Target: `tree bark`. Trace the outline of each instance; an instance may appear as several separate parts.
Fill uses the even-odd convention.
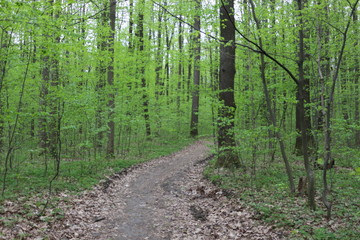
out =
[[[355,125],[360,126],[360,107],[359,100],[360,102],[359,95],[360,95],[359,88],[359,84],[360,72],[359,67],[360,63],[359,62],[359,55],[355,54],[354,58],[355,58],[354,70],[353,71],[355,76],[354,77],[355,94],[354,105],[355,109],[354,116]],[[354,31],[354,36],[359,36],[358,22],[358,18],[357,11],[354,11],[353,18],[353,22],[355,26]],[[355,130],[355,146],[360,149],[360,130],[359,128]],[[359,53],[359,38],[357,38],[354,43],[354,49],[358,50],[357,52]]]
[[[147,92],[147,82],[145,76],[145,65],[144,61],[141,61],[140,69],[141,79],[142,94],[143,116],[145,121],[145,125],[146,135],[148,138],[151,134],[150,120],[149,111],[149,100]],[[136,33],[139,43],[139,50],[142,60],[145,56],[144,49],[144,12],[145,0],[142,0],[139,2],[140,6],[138,18],[138,28]]]
[[[108,134],[107,151],[107,158],[114,158],[114,150],[115,128],[114,116],[115,104],[115,96],[113,87],[114,83],[114,53],[115,31],[116,7],[116,1],[112,0],[109,0],[110,11],[109,13],[110,27],[110,31],[108,39],[108,50],[110,57],[110,61],[108,65],[107,72],[107,81],[109,88],[108,100],[107,104],[108,110],[108,126],[109,130]]]
[[[42,47],[42,66],[41,73],[42,79],[40,93],[40,99],[39,104],[40,108],[41,116],[39,120],[39,129],[38,133],[40,142],[39,141],[39,146],[41,150],[41,154],[46,154],[47,152],[48,141],[47,126],[47,120],[45,114],[47,111],[47,97],[49,93],[48,89],[50,78],[50,74],[49,57],[47,51],[45,47]]]
[[[157,42],[156,61],[156,65],[155,72],[156,76],[155,85],[155,93],[156,101],[158,102],[161,95],[163,95],[164,87],[164,83],[161,75],[163,67],[162,52],[162,23],[163,19],[162,14],[163,16],[163,11],[160,10],[158,13],[158,30],[156,40],[157,38]]]
[[[331,144],[332,141],[331,136],[331,115],[334,102],[335,88],[339,73],[347,40],[347,36],[351,22],[355,14],[359,0],[357,0],[352,7],[350,17],[347,23],[345,30],[342,35],[343,35],[342,43],[337,62],[335,66],[335,70],[332,76],[332,81],[328,100],[326,106],[325,124],[324,129],[325,146],[323,174],[323,186],[324,184],[322,198],[324,204],[327,209],[327,218],[330,219],[331,213],[332,203],[328,199],[328,195],[330,191],[327,181],[327,173],[328,167],[332,161],[332,157]]]
[[[278,129],[277,128],[276,114],[272,106],[272,104],[267,84],[267,81],[265,71],[266,64],[264,55],[262,54],[261,53],[260,58],[261,62],[260,69],[261,76],[266,103],[270,120],[269,123],[273,125],[274,129]],[[286,171],[289,183],[290,192],[295,194],[295,187],[291,166],[287,156],[285,147],[283,139],[279,130],[275,130],[275,132],[274,133],[279,143],[280,148]],[[258,30],[261,30],[261,25],[259,20],[256,15],[255,10],[255,5],[253,1],[254,0],[249,0],[252,8],[252,13]],[[262,49],[263,46],[262,39],[262,37],[259,37],[259,45]]]
[[[196,14],[194,20],[194,27],[196,31],[195,34],[193,43],[194,43],[193,53],[194,59],[194,73],[192,97],[192,105],[191,118],[190,133],[191,137],[195,137],[198,136],[198,128],[199,101],[199,97],[200,75],[200,62],[201,58],[200,55],[201,49],[201,45],[200,40],[201,42],[200,27],[200,16],[201,4],[201,0],[196,0],[196,5],[195,10],[196,8]]]
[[[183,77],[183,48],[184,42],[183,31],[184,29],[182,23],[182,18],[183,18],[180,14],[180,19],[178,25],[179,30],[178,35],[178,42],[179,54],[178,71],[177,76],[178,74],[178,80],[177,89],[178,93],[177,98],[177,107],[179,115],[179,120],[181,116],[181,103],[182,97]]]
[[[217,165],[220,167],[225,167],[229,168],[234,167],[239,167],[239,160],[235,150],[236,145],[234,127],[234,119],[236,107],[234,96],[235,59],[235,46],[234,5],[234,0],[230,0],[226,2],[222,2],[222,6],[220,8],[220,36],[223,41],[220,46],[220,62],[219,85],[219,99],[221,105],[218,110],[218,143],[219,155],[217,161]]]
[[[298,64],[298,69],[299,73],[297,91],[297,99],[298,101],[296,110],[296,114],[297,128],[300,128],[301,136],[301,144],[296,146],[298,151],[300,150],[299,147],[301,147],[307,178],[309,182],[308,187],[308,202],[309,206],[312,210],[316,210],[315,195],[315,180],[314,173],[312,167],[310,163],[309,154],[309,148],[308,144],[310,143],[312,138],[310,134],[311,129],[310,122],[310,117],[308,113],[309,108],[305,106],[309,100],[309,80],[305,77],[304,63],[306,59],[305,53],[306,55],[305,42],[306,36],[304,28],[304,21],[302,11],[304,8],[305,0],[297,0],[298,7],[299,13],[299,22],[300,26],[299,33],[299,41]]]
[[[100,150],[103,148],[104,134],[105,133],[104,128],[104,119],[105,111],[104,113],[105,105],[105,95],[104,91],[106,84],[106,73],[107,69],[105,60],[102,58],[100,58],[97,68],[97,74],[98,80],[96,84],[96,90],[98,98],[98,102],[96,111],[95,115],[96,127],[95,146],[95,150]],[[99,54],[101,56],[105,54],[107,46],[106,37],[105,33],[103,32],[107,27],[108,15],[109,11],[103,11],[98,21],[98,25],[97,42]],[[104,9],[108,9],[108,3],[106,2],[102,5]]]
[[[296,108],[296,129],[299,134],[296,138],[295,149],[295,153],[298,155],[304,155],[303,149],[304,141],[306,141],[306,147],[309,151],[314,142],[314,138],[311,131],[312,131],[310,112],[310,108],[308,104],[310,103],[310,82],[309,77],[305,74],[310,70],[305,66],[305,62],[308,61],[309,55],[306,51],[309,49],[307,42],[309,37],[309,32],[306,26],[306,21],[303,19],[301,11],[304,9],[304,5],[307,4],[307,0],[298,0],[298,10],[300,11],[299,28],[300,26],[299,35],[298,69],[299,73],[299,81],[301,81],[302,91],[298,85],[296,96],[297,101]],[[302,124],[305,128],[306,134],[304,139],[302,138],[301,131]],[[301,108],[304,107],[304,115],[302,117]],[[302,101],[304,102],[304,106],[300,106]]]
[[[4,95],[3,91],[4,87],[4,81],[7,71],[7,66],[8,60],[7,58],[9,49],[8,49],[11,43],[12,35],[7,32],[4,28],[1,32],[0,49],[0,117],[0,152],[4,151],[3,150],[4,142],[4,118],[2,117],[4,113]]]

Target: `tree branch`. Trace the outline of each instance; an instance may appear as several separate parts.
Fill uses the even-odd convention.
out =
[[[224,43],[226,42],[208,33],[203,31],[200,29],[198,29],[193,25],[187,22],[181,18],[177,16],[171,12],[164,6],[162,4],[158,3],[153,0],[151,0],[154,4],[161,8],[167,13],[171,16],[175,18],[183,23],[205,35],[219,42]],[[246,48],[252,51],[258,53],[262,53],[258,50],[254,49],[249,46],[242,44],[234,42],[233,44],[239,46]]]
[[[248,38],[238,29],[233,21],[229,18],[231,22],[234,27],[235,31],[239,33],[241,37],[242,37],[248,42],[255,46],[258,50],[257,52],[263,54],[267,57],[273,61],[284,70],[285,70],[294,82],[298,85],[298,80],[295,76],[288,68],[273,57],[268,53],[258,44]],[[224,2],[225,1],[221,0],[222,6],[225,10],[228,16],[230,16],[229,12],[228,11],[224,6]]]

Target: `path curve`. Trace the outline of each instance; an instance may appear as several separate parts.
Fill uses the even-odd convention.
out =
[[[167,207],[166,195],[178,195],[182,191],[175,183],[175,181],[183,178],[186,171],[193,167],[195,163],[205,159],[209,156],[209,149],[206,145],[209,143],[203,141],[199,141],[172,155],[160,158],[153,161],[148,166],[136,170],[127,175],[124,181],[114,186],[116,194],[116,201],[109,213],[101,223],[95,225],[92,235],[94,239],[138,240],[145,239],[151,240],[170,239],[170,232],[166,233],[167,226],[169,226],[169,218],[172,214]]]
[[[203,171],[210,153],[208,145],[211,143],[204,141],[198,141],[176,153],[134,166],[112,175],[93,188],[77,195],[72,195],[66,192],[57,193],[56,209],[62,211],[60,215],[49,208],[46,212],[47,216],[52,216],[52,221],[30,218],[14,228],[0,228],[0,239],[13,239],[21,233],[26,233],[29,240],[49,239],[54,240],[163,240],[224,240],[289,239],[287,231],[275,228],[259,220],[259,214],[235,197],[232,192],[219,189],[203,177]],[[8,213],[20,208],[20,205],[16,205],[9,202]],[[29,202],[39,201],[36,196]],[[2,230],[7,235],[2,236]],[[227,172],[222,170],[223,174]]]

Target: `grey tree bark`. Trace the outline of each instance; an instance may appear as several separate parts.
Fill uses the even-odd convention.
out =
[[[220,46],[220,62],[219,85],[219,99],[221,105],[218,110],[218,143],[219,155],[217,161],[217,165],[221,167],[239,167],[239,160],[235,150],[236,145],[234,127],[234,119],[236,107],[234,96],[235,59],[235,41],[234,0],[230,0],[225,2],[223,0],[220,9],[220,36],[223,41]]]
[[[200,54],[201,50],[201,36],[199,31],[195,31],[196,35],[193,42],[194,46],[193,50],[194,54],[193,53],[194,59],[194,77],[193,81],[192,102],[191,120],[190,129],[190,133],[191,137],[195,137],[198,135],[199,109],[199,98],[200,76],[200,62],[201,58]],[[201,0],[196,0],[196,5],[195,10],[196,8],[196,14],[194,20],[194,27],[196,30],[200,30],[201,24],[200,20]]]
[[[312,210],[316,210],[315,195],[315,180],[314,173],[312,167],[310,163],[309,154],[310,153],[308,144],[310,143],[310,132],[311,128],[309,125],[310,116],[308,114],[308,110],[305,106],[309,99],[309,81],[305,75],[304,63],[306,59],[306,51],[305,44],[306,34],[304,28],[305,23],[303,17],[302,11],[307,0],[297,0],[298,9],[299,13],[299,34],[298,69],[299,74],[298,79],[297,99],[298,101],[296,109],[296,114],[297,128],[300,127],[301,137],[301,144],[296,147],[301,147],[308,183],[308,202],[309,206]]]
[[[114,117],[115,103],[115,95],[113,87],[114,83],[114,52],[115,30],[116,8],[116,1],[110,0],[109,3],[110,13],[109,11],[110,28],[110,32],[108,38],[108,50],[110,57],[110,61],[107,68],[107,83],[109,87],[108,100],[107,104],[108,110],[108,128],[109,128],[108,132],[107,153],[106,153],[108,158],[114,158],[114,150],[115,128],[115,123],[113,117]]]
[[[267,81],[265,71],[266,64],[265,61],[265,57],[262,53],[260,56],[261,63],[260,68],[262,82],[263,86],[263,90],[265,95],[266,103],[270,120],[269,123],[273,125],[275,130],[276,128],[277,130],[277,126],[276,114],[272,106],[272,104],[267,84]],[[291,193],[295,193],[295,186],[291,167],[287,156],[285,147],[283,139],[281,134],[280,131],[276,130],[275,131],[274,133],[279,143],[280,148],[283,160],[285,165],[286,171],[288,178],[290,191]],[[249,0],[252,10],[253,17],[255,21],[258,30],[262,29],[261,28],[261,24],[255,13],[255,5],[253,1],[254,0]],[[262,39],[260,36],[259,38],[259,45],[262,49],[263,47]]]
[[[148,138],[151,134],[150,120],[149,111],[149,99],[147,91],[147,82],[145,76],[145,63],[141,61],[140,69],[139,69],[141,76],[142,98],[143,104],[142,102],[143,108],[143,116],[145,121],[145,125],[146,135]],[[138,24],[136,34],[138,42],[139,46],[138,44],[140,54],[142,54],[141,59],[145,58],[144,53],[144,10],[145,0],[142,0],[138,2],[140,9],[139,8],[138,20]]]

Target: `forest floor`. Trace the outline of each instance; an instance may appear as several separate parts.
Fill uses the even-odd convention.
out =
[[[231,192],[219,189],[203,177],[203,170],[207,161],[210,157],[209,142],[199,141],[169,156],[162,157],[131,167],[109,177],[91,190],[86,191],[78,195],[72,195],[64,193],[58,194],[56,200],[40,219],[35,213],[18,222],[15,227],[10,224],[1,224],[0,229],[0,239],[111,239],[138,240],[147,239],[151,240],[170,239],[202,239],[206,240],[217,239],[286,239],[287,232],[257,220],[255,212],[231,196]],[[34,203],[22,203],[21,207],[9,201],[5,202],[6,214],[11,214],[26,206],[35,209]]]

